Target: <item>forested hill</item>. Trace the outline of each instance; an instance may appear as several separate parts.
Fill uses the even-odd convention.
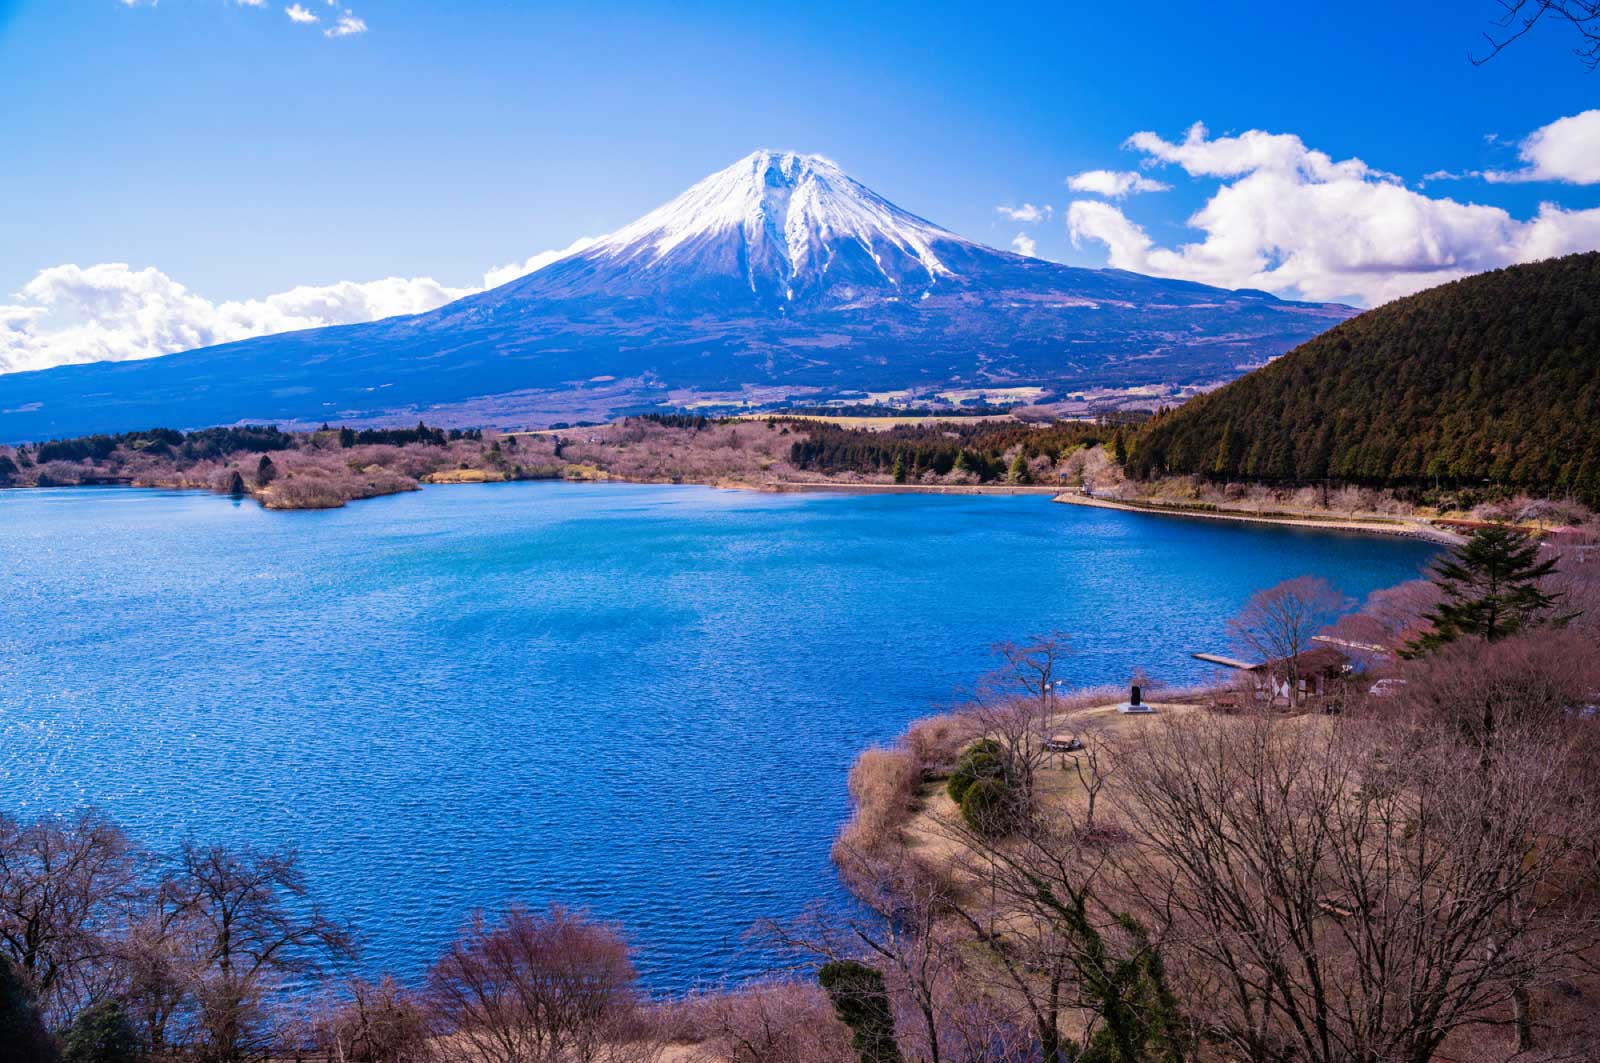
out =
[[[1152,419],[1133,443],[1126,468],[1138,479],[1176,472],[1272,482],[1341,481],[1379,486],[1492,484],[1572,495],[1591,505],[1600,505],[1600,253],[1586,253],[1469,277],[1371,310],[1301,345],[1262,369]]]

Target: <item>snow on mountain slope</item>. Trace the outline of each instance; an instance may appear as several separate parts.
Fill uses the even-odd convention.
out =
[[[790,301],[828,297],[851,298],[877,287],[914,297],[955,273],[940,255],[940,246],[970,250],[978,246],[892,204],[844,173],[835,163],[821,156],[761,150],[700,181],[678,197],[592,245],[524,287],[540,289],[563,275],[578,275],[589,287],[598,282],[635,291],[653,290],[694,276],[704,283],[735,281],[725,294],[736,297],[738,287],[762,300]]]

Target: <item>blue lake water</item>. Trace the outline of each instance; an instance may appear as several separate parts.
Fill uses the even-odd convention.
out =
[[[316,897],[361,931],[366,969],[418,975],[473,906],[563,900],[625,923],[650,985],[666,990],[759,967],[740,935],[758,917],[785,917],[836,889],[826,854],[846,810],[845,775],[856,752],[944,705],[992,664],[991,643],[1055,627],[1077,635],[1069,678],[1085,684],[1123,683],[1137,666],[1168,682],[1205,676],[1189,652],[1224,647],[1223,622],[1256,589],[1308,572],[1328,577],[1353,597],[1416,575],[1433,548],[1402,540],[1182,520],[1056,505],[1044,498],[754,493],[666,486],[514,484],[428,489],[318,513],[272,513],[212,495],[101,489],[0,492],[0,808],[21,817],[93,803],[157,848],[186,837],[298,845]]]

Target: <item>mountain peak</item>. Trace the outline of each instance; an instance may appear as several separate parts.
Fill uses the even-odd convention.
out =
[[[652,278],[696,276],[735,282],[731,287],[763,301],[789,302],[800,299],[851,300],[873,290],[916,297],[942,279],[955,277],[940,250],[972,246],[953,233],[897,207],[846,174],[835,162],[821,155],[762,149],[703,179],[675,199],[601,240],[581,254],[541,275],[547,284],[563,273],[625,271],[627,283],[652,287]]]

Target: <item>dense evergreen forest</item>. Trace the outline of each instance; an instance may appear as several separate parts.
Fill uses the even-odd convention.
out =
[[[898,483],[913,480],[927,470],[942,476],[956,469],[972,472],[980,482],[1020,478],[1012,469],[1023,470],[1029,460],[1042,455],[1055,459],[1075,448],[1109,442],[1120,433],[1118,426],[1107,422],[1060,422],[1044,427],[1009,421],[985,421],[968,423],[937,422],[921,425],[902,425],[882,432],[807,422],[794,423],[808,434],[791,445],[790,461],[796,468],[830,474],[845,472],[892,473]]]
[[[1588,253],[1494,271],[1441,286],[1369,311],[1302,345],[1260,370],[1152,419],[1131,444],[1127,472],[1138,479],[1177,473],[1280,483],[1332,480],[1373,486],[1494,485],[1532,492],[1554,492],[1600,506],[1600,253]]]

